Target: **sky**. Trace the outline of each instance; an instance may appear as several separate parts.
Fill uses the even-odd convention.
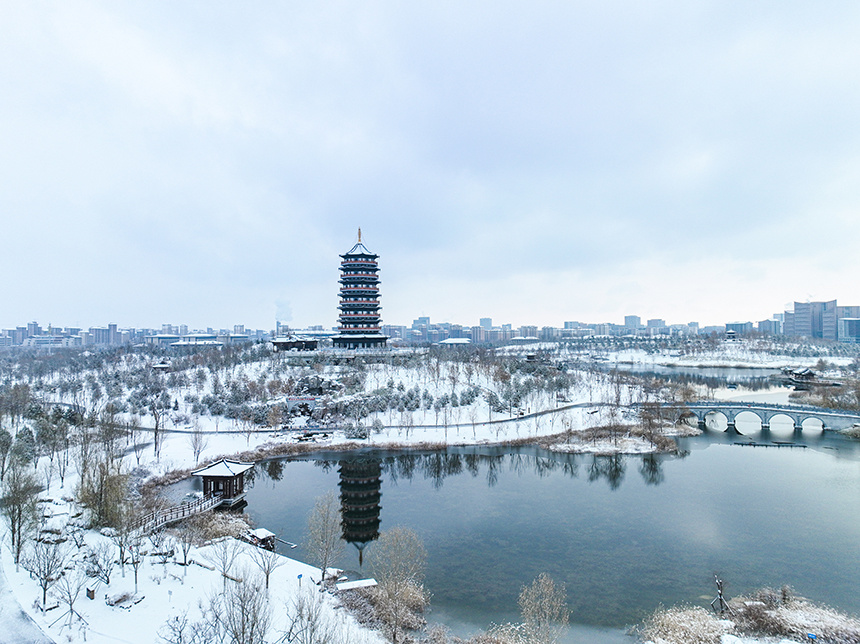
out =
[[[0,328],[33,321],[60,326],[160,327],[164,323],[206,327],[336,324],[339,256],[353,246],[359,226],[364,244],[379,256],[384,323],[408,325],[417,316],[472,325],[485,316],[502,323],[561,326],[567,320],[622,323],[624,314],[706,324],[767,319],[793,301],[838,299],[840,304],[859,304],[860,226],[860,5],[855,2],[498,2],[37,2],[10,0],[0,4]]]

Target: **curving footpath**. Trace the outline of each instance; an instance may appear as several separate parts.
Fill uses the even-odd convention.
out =
[[[0,626],[0,640],[5,644],[55,644],[54,640],[47,636],[29,616],[23,610],[9,586],[0,560]]]

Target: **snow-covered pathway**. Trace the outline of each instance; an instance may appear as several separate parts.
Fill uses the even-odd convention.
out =
[[[0,640],[6,644],[54,644],[54,640],[48,637],[23,610],[9,587],[3,567],[2,559],[0,562],[0,626]]]

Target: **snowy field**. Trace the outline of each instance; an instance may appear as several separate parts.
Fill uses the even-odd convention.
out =
[[[346,445],[416,447],[534,441],[563,433],[572,438],[547,447],[561,451],[639,454],[654,450],[653,443],[624,431],[640,421],[619,409],[629,404],[661,400],[667,392],[644,389],[641,383],[582,366],[583,356],[556,344],[507,347],[497,352],[505,361],[474,362],[418,356],[391,364],[369,364],[356,367],[321,364],[292,364],[286,359],[263,352],[249,360],[205,368],[198,360],[174,360],[173,373],[153,378],[149,356],[130,354],[112,362],[78,369],[60,368],[26,381],[34,399],[81,409],[98,418],[111,409],[113,422],[139,428],[124,435],[123,471],[149,478],[192,468],[224,456],[275,453],[286,445],[304,445],[303,449],[334,448]],[[132,569],[116,570],[108,583],[97,584],[90,600],[83,591],[74,606],[80,616],[70,620],[63,605],[49,599],[47,612],[40,611],[41,589],[23,567],[16,569],[6,539],[0,553],[8,584],[0,590],[2,615],[13,614],[9,591],[36,623],[57,642],[156,642],[169,618],[184,615],[192,622],[201,618],[201,607],[225,590],[223,576],[212,568],[212,545],[191,550],[194,565],[182,566],[178,554],[162,563],[159,557],[147,555],[139,572],[136,593]],[[378,634],[358,626],[328,593],[316,593],[320,570],[284,557],[270,580],[269,603],[274,608],[273,634],[286,630],[288,609],[303,592],[322,598],[325,617],[345,630],[349,642],[382,642]],[[632,349],[602,353],[601,361],[700,366],[786,367],[811,366],[817,359],[757,350],[745,343],[722,343],[712,350],[686,354],[671,350]],[[45,526],[61,527],[81,509],[70,499],[79,479],[72,464],[62,488],[48,456],[40,457],[36,471],[48,485],[40,504]],[[311,417],[282,414],[289,396],[306,395],[310,386],[324,411]],[[96,530],[85,531],[81,547],[66,541],[70,561],[81,569],[83,556],[111,540]],[[243,543],[231,576],[242,578],[252,575],[254,547]],[[623,429],[611,437],[585,438],[590,429],[616,425]],[[535,351],[546,352],[536,365],[518,360]],[[162,442],[157,454],[152,441],[154,426],[161,427]],[[553,364],[576,359],[577,369],[556,369]],[[827,360],[833,365],[848,365],[855,358],[844,356]],[[724,634],[724,644],[750,644],[757,640],[740,640]],[[112,607],[105,600],[129,596]],[[670,433],[678,428],[663,428],[659,433]]]

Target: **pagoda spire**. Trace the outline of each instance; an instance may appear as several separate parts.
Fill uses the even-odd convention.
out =
[[[361,243],[361,229],[359,226],[358,231],[358,243]]]

